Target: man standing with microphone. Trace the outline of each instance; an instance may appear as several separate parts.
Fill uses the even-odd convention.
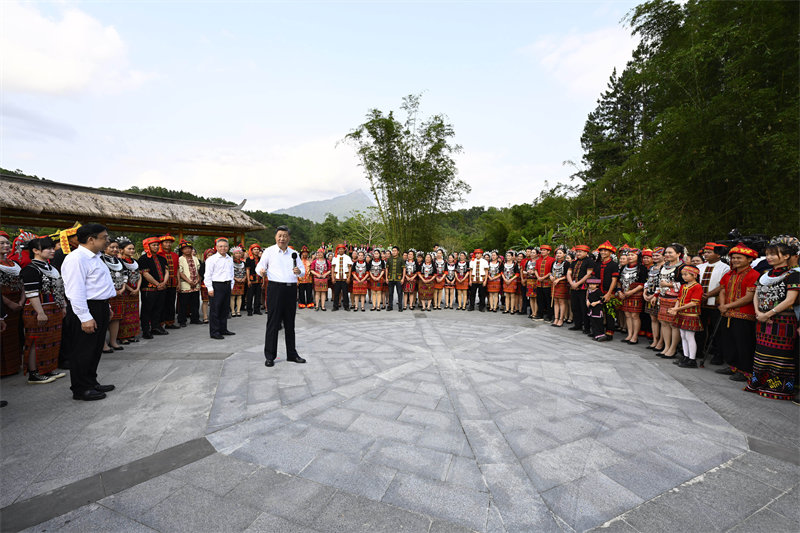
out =
[[[265,366],[272,367],[277,355],[278,331],[282,322],[284,327],[287,356],[287,361],[298,363],[306,362],[297,352],[295,345],[295,319],[297,303],[297,279],[305,274],[305,267],[298,257],[296,251],[288,246],[290,238],[290,232],[287,226],[277,226],[275,237],[276,244],[265,249],[256,269],[257,275],[268,278],[267,301],[268,317],[267,321],[264,352],[265,356]]]

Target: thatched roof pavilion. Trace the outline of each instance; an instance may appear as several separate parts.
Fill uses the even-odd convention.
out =
[[[1,174],[0,179],[0,222],[5,225],[52,227],[70,227],[76,222],[99,222],[115,232],[158,233],[170,232],[180,238],[184,235],[242,236],[249,231],[263,230],[264,226],[242,211],[243,202],[237,206],[173,199],[99,189],[6,174]]]

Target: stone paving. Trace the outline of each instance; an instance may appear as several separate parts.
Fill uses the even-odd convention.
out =
[[[214,445],[201,459],[166,467],[112,490],[104,481],[103,491],[61,516],[43,514],[31,531],[583,531],[595,528],[630,531],[800,530],[800,425],[797,405],[750,396],[711,368],[684,371],[638,347],[589,341],[585,336],[518,316],[472,312],[298,312],[298,348],[309,364],[295,365],[280,358],[273,369],[263,367],[264,317],[240,318],[228,322],[237,335],[224,341],[210,341],[205,328],[196,325],[103,358],[100,381],[118,385],[103,402],[72,402],[67,379],[42,387],[26,386],[20,376],[3,379],[1,396],[11,404],[2,410],[2,463],[0,477],[0,522],[32,502],[46,504],[58,488],[74,489],[93,475],[144,468],[132,466],[195,439]]]

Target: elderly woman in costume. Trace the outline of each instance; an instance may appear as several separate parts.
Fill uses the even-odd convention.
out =
[[[6,315],[4,322],[6,326],[0,337],[0,353],[3,357],[0,361],[0,375],[9,375],[19,373],[21,358],[21,350],[22,344],[20,336],[20,321],[23,307],[26,299],[22,281],[20,265],[15,262],[8,257],[11,252],[11,239],[6,232],[0,230],[0,292],[2,293],[3,305]]]
[[[64,292],[64,285],[59,272],[49,264],[55,252],[55,245],[49,236],[30,240],[26,246],[32,260],[21,272],[27,302],[24,308],[23,317],[25,344],[25,360],[27,367],[29,384],[42,384],[51,382],[67,374],[57,371],[59,351],[62,338],[62,322],[66,312],[66,300]]]
[[[103,353],[112,353],[116,350],[123,350],[124,348],[117,343],[120,328],[121,320],[124,314],[124,297],[125,289],[128,279],[128,271],[123,265],[122,261],[118,258],[119,252],[119,243],[114,240],[109,241],[101,257],[108,269],[117,295],[109,300],[109,304],[111,308],[111,316],[108,328],[109,336],[108,343],[103,345]]]
[[[125,286],[125,291],[122,296],[123,304],[123,310],[119,328],[118,340],[123,345],[138,341],[137,337],[141,331],[140,326],[139,306],[142,278],[138,268],[138,263],[134,258],[136,251],[135,246],[127,237],[119,237],[117,240],[120,250],[119,258],[127,273],[127,282]]]

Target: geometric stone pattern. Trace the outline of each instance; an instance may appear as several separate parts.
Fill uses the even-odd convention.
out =
[[[206,328],[196,326],[104,357],[100,380],[118,387],[102,402],[69,401],[68,379],[41,388],[4,380],[3,397],[12,403],[0,412],[3,453],[0,508],[204,435],[219,452],[38,525],[28,531],[423,531],[581,531],[602,527],[602,531],[751,530],[795,531],[799,524],[800,467],[749,451],[747,437],[672,376],[675,367],[661,360],[641,358],[642,347],[590,342],[585,336],[519,317],[450,311],[431,313],[300,313],[297,322],[298,351],[309,360],[307,365],[286,364],[282,337],[275,368],[263,367],[263,316],[229,321],[237,335],[222,342],[208,341]],[[777,427],[797,414],[783,401],[763,427]],[[685,371],[696,390],[712,374],[707,370]],[[762,410],[768,401],[741,393],[743,409],[752,401]]]

